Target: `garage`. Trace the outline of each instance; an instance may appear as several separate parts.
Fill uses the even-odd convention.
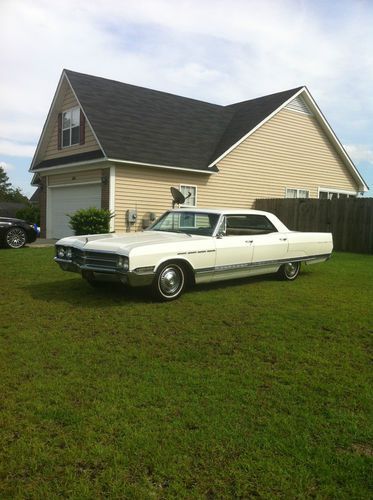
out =
[[[47,222],[49,238],[60,238],[73,235],[73,232],[69,225],[69,218],[67,214],[71,215],[75,212],[80,209],[92,207],[101,208],[101,183],[92,183],[92,184],[58,187],[53,187],[49,188],[48,203],[48,212],[49,216]]]

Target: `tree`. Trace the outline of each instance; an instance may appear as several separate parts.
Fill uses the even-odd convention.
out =
[[[9,182],[9,178],[4,169],[0,164],[0,195],[1,197],[7,193],[11,187],[11,183]]]
[[[14,188],[9,180],[9,178],[4,169],[0,164],[0,201],[16,202],[21,203],[28,203],[28,198],[22,193],[20,188]]]

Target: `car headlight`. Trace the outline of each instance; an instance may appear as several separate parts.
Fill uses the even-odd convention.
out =
[[[57,247],[57,257],[61,259],[64,259],[65,257],[65,248],[63,247]]]
[[[61,259],[71,260],[72,258],[72,248],[70,247],[66,247],[60,246],[58,247],[57,248],[57,257]]]
[[[124,271],[127,271],[129,268],[129,261],[128,257],[124,256],[119,256],[118,259],[118,267]]]

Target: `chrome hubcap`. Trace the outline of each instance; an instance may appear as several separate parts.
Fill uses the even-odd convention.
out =
[[[288,263],[286,264],[285,265],[285,272],[288,277],[293,277],[297,274],[298,268],[298,264],[296,263]]]
[[[25,232],[21,229],[19,228],[16,228],[9,230],[6,237],[7,244],[12,248],[19,248],[23,246],[25,244],[26,240]]]
[[[182,285],[182,277],[180,273],[177,268],[168,267],[163,270],[160,276],[160,280],[159,281],[161,290],[165,295],[170,296],[174,295],[179,290]]]

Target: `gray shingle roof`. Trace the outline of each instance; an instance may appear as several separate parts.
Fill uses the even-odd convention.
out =
[[[223,106],[200,101],[102,78],[65,70],[67,76],[107,157],[115,159],[200,170],[207,170],[210,164],[235,143],[298,91],[301,87],[259,98],[227,106]]]

